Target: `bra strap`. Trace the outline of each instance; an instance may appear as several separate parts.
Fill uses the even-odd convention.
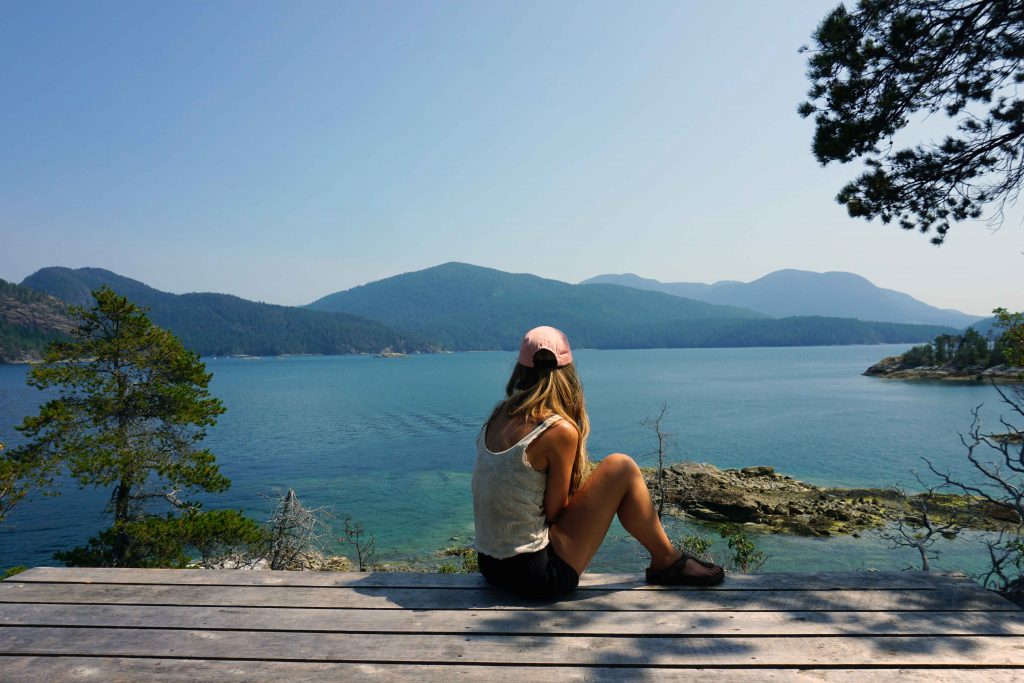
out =
[[[518,443],[525,449],[527,447],[550,426],[563,419],[560,415],[555,414],[546,419]]]

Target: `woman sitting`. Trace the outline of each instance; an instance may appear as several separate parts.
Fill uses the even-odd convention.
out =
[[[723,581],[724,569],[676,548],[668,538],[657,515],[640,470],[631,457],[618,453],[606,457],[590,472],[585,448],[589,427],[583,393],[566,336],[554,327],[539,327],[525,333],[516,365],[505,389],[506,398],[497,404],[477,438],[477,453],[472,482],[477,549],[481,572],[490,583],[529,597],[551,598],[571,592],[603,541],[616,514],[624,528],[649,551],[651,558],[646,574],[647,583],[710,586]]]

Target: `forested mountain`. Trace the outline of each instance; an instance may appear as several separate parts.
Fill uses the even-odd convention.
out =
[[[451,263],[416,272],[403,274],[324,297],[305,308],[261,304],[225,294],[171,294],[100,268],[44,268],[22,282],[36,291],[32,295],[60,307],[48,294],[78,305],[91,305],[91,292],[104,284],[149,310],[154,322],[173,331],[187,347],[205,355],[377,352],[389,347],[396,351],[516,349],[523,331],[538,324],[551,324],[566,330],[576,347],[619,348],[778,346],[921,342],[954,330],[944,327],[862,322],[858,320],[810,316],[775,319],[741,308],[711,304],[662,293],[608,284],[578,285],[458,263]],[[34,332],[24,325],[18,329],[17,344],[39,349],[59,332]],[[30,290],[10,285],[27,297]]]
[[[745,309],[704,303],[661,293],[608,284],[574,285],[525,274],[515,274],[459,263],[449,263],[420,271],[403,274],[327,296],[310,304],[311,308],[362,315],[403,327],[440,342],[452,350],[516,349],[523,332],[534,325],[549,324],[563,329],[577,347],[624,348],[816,345],[923,341],[950,330],[944,327],[867,323],[849,319],[804,317],[774,320]]]
[[[576,345],[599,347],[651,347],[652,329],[682,327],[690,320],[733,318],[761,318],[761,314],[734,308],[717,306],[652,292],[642,292],[618,286],[582,287],[526,274],[516,274],[460,263],[449,263],[420,271],[403,274],[323,297],[309,305],[316,310],[341,312],[370,317],[390,325],[398,325],[438,341],[451,350],[516,349],[524,331],[536,325],[549,324],[564,329]]]
[[[43,350],[50,342],[63,337],[74,327],[74,322],[68,314],[66,305],[50,296],[0,279],[0,363],[19,362],[39,359]]]
[[[186,347],[205,355],[247,354],[266,355],[309,353],[330,354],[377,352],[389,347],[394,351],[415,352],[432,350],[434,346],[420,337],[396,331],[378,322],[352,315],[328,313],[300,308],[257,303],[226,294],[202,293],[177,295],[160,291],[139,282],[102,269],[92,268],[73,269],[53,267],[41,269],[23,281],[23,285],[78,305],[91,305],[91,291],[105,285],[134,302],[150,309],[150,317],[157,324],[168,329],[180,338]]]
[[[711,303],[745,307],[775,317],[798,316],[831,316],[871,321],[929,324],[963,328],[982,319],[951,309],[936,308],[898,291],[880,288],[859,275],[843,272],[819,273],[789,269],[777,271],[751,282],[723,281],[712,284],[677,282],[665,283],[631,274],[615,275],[599,275],[580,284],[614,284],[661,292]]]

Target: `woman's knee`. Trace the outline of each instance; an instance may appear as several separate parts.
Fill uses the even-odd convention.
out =
[[[613,453],[602,460],[599,466],[606,467],[612,473],[629,476],[637,476],[641,474],[639,467],[634,460],[630,456],[623,453]]]

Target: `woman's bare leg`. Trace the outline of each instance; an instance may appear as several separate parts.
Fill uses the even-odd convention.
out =
[[[651,553],[651,568],[659,569],[669,566],[682,555],[669,540],[659,520],[641,472],[631,457],[623,454],[614,454],[603,459],[592,473],[585,486],[575,494],[550,530],[550,538],[556,553],[579,573],[583,572],[604,540],[613,517],[617,514],[623,527]]]

